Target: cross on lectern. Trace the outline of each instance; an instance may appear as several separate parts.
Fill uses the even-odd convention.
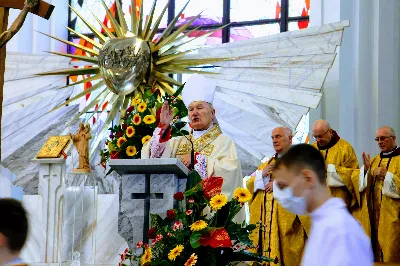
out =
[[[145,174],[145,192],[143,193],[132,193],[131,196],[132,199],[144,199],[144,214],[143,235],[143,240],[146,244],[149,241],[147,232],[148,233],[150,226],[150,221],[149,217],[150,213],[150,201],[153,199],[163,199],[163,193],[151,193],[150,190],[150,174]]]

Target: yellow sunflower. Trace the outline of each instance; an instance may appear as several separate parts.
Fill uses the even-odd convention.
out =
[[[228,200],[227,196],[223,194],[218,194],[211,198],[210,203],[211,209],[215,211],[220,209],[227,204]]]
[[[144,254],[142,255],[141,260],[142,264],[144,264],[148,262],[150,262],[150,261],[152,257],[152,253],[151,248],[146,248]]]
[[[134,125],[139,125],[141,122],[141,118],[139,114],[137,114],[139,113],[135,114],[132,120]]]
[[[148,124],[152,124],[152,123],[156,122],[156,118],[152,115],[146,115],[143,119],[144,123]]]
[[[130,156],[134,156],[137,152],[137,150],[135,146],[128,146],[126,152],[127,155]]]
[[[169,260],[174,261],[179,254],[183,251],[184,248],[183,245],[178,245],[173,249],[172,249],[168,255]]]
[[[247,188],[237,188],[234,192],[234,198],[238,200],[240,203],[244,203],[250,201],[252,197],[251,193],[250,192]]]
[[[117,146],[120,148],[123,143],[126,142],[126,138],[124,137],[120,137],[117,141]]]
[[[135,128],[134,130],[133,126],[129,126],[126,130],[126,135],[130,138],[134,136],[135,134]]]
[[[188,259],[184,265],[185,266],[192,266],[196,264],[198,258],[197,254],[196,256],[194,252],[189,259]]]
[[[151,138],[151,136],[150,135],[146,135],[146,136],[142,138],[142,143],[143,145],[148,142]]]
[[[140,103],[141,103],[141,99],[140,99],[139,95],[136,95],[134,99],[132,99],[131,104],[131,106],[134,106]]]
[[[142,113],[143,112],[147,109],[147,104],[144,102],[143,102],[139,104],[138,107],[138,111]]]
[[[199,231],[205,229],[208,225],[205,221],[201,220],[199,220],[195,222],[190,226],[190,228],[193,232],[194,231]]]

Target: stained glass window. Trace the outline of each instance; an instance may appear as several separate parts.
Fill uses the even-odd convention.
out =
[[[230,29],[230,42],[233,42],[248,39],[266,36],[269,35],[276,34],[280,32],[280,28],[278,23],[273,23],[275,24],[269,24],[259,25],[249,26],[235,27]]]
[[[218,24],[222,23],[223,11],[223,0],[203,0],[201,1],[190,1],[188,5],[181,16],[182,20],[184,18],[188,19],[196,16],[201,13],[201,17],[194,22],[193,26],[208,25]],[[188,0],[175,0],[175,15],[183,8],[187,1]]]
[[[231,22],[250,21],[258,20],[263,19],[272,19],[279,18],[280,14],[280,10],[281,0],[252,0],[250,5],[249,1],[237,0],[231,0],[230,5],[230,16]]]
[[[293,17],[308,16],[310,8],[310,1],[312,0],[290,0],[289,3],[289,17]]]

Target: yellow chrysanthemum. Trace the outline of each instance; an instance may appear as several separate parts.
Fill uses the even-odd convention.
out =
[[[128,146],[126,152],[127,155],[130,156],[134,156],[137,152],[137,150],[135,146]]]
[[[142,143],[143,145],[148,142],[151,138],[151,136],[150,135],[146,135],[146,136],[142,138]]]
[[[197,262],[198,256],[193,253],[189,259],[188,259],[184,265],[185,266],[192,266],[196,264]]]
[[[148,262],[150,262],[150,261],[152,257],[152,253],[151,248],[146,248],[144,254],[142,255],[141,260],[142,264],[144,264]]]
[[[141,122],[141,118],[139,114],[135,114],[132,120],[133,124],[135,125],[139,125]]]
[[[234,192],[234,198],[238,200],[239,202],[243,203],[247,202],[251,200],[252,196],[250,192],[247,188],[237,188]]]
[[[148,124],[152,124],[152,123],[156,122],[156,118],[152,115],[146,115],[143,119],[144,123]]]
[[[135,134],[135,130],[133,126],[129,126],[126,130],[126,134],[129,138],[134,136]]]
[[[172,249],[168,255],[169,260],[174,261],[179,254],[183,251],[184,248],[183,245],[178,245],[173,249]]]
[[[227,196],[223,194],[218,194],[211,198],[210,202],[210,206],[213,211],[218,210],[220,209],[227,204],[228,200]]]
[[[141,99],[140,99],[139,95],[136,95],[134,99],[132,99],[131,104],[131,106],[134,106],[140,103],[141,103]]]
[[[143,112],[147,109],[147,104],[144,102],[143,102],[139,104],[138,107],[138,111],[142,113]]]
[[[117,142],[117,146],[120,148],[123,143],[126,142],[126,138],[124,137],[120,137]]]
[[[193,232],[194,231],[199,231],[205,229],[208,225],[205,221],[201,220],[199,220],[195,222],[190,226],[190,228]]]

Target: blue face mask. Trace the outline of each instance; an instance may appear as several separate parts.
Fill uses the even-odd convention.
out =
[[[301,197],[297,197],[293,195],[293,190],[291,187],[287,187],[283,189],[280,189],[276,182],[277,181],[274,181],[273,186],[273,193],[275,200],[276,198],[282,207],[283,207],[290,212],[295,214],[298,215],[303,215],[307,214],[307,201],[305,196]]]

